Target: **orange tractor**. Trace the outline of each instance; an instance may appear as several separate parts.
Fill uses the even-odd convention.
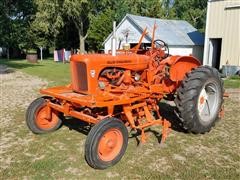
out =
[[[117,163],[122,157],[126,150],[128,142],[128,133],[129,129],[140,132],[142,142],[146,141],[145,129],[155,125],[162,125],[162,138],[161,142],[164,142],[171,128],[171,124],[168,120],[163,118],[160,113],[158,104],[162,99],[174,100],[176,105],[176,113],[178,117],[177,121],[181,122],[183,128],[189,132],[198,133],[204,133],[209,131],[216,121],[221,113],[223,98],[223,85],[217,70],[208,66],[201,66],[200,62],[192,56],[179,56],[169,55],[168,45],[161,40],[154,40],[154,34],[156,27],[154,25],[151,48],[140,48],[144,37],[148,33],[145,29],[138,43],[135,47],[122,50],[117,50],[113,48],[109,54],[95,54],[73,55],[70,60],[71,72],[71,83],[70,85],[39,90],[44,96],[33,101],[28,108],[26,114],[26,119],[27,125],[32,132],[36,134],[48,133],[56,130],[61,126],[64,116],[70,116],[90,124],[92,128],[88,134],[85,145],[85,159],[90,166],[97,169],[104,169]]]

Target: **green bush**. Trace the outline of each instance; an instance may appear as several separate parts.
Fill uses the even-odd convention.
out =
[[[236,79],[234,80],[240,80],[240,76],[238,75],[234,75],[227,78],[230,79],[234,79],[232,80]]]
[[[35,49],[28,49],[27,52],[27,54],[36,54],[37,52],[37,50]]]

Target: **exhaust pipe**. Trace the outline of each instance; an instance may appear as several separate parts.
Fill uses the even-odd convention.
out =
[[[112,42],[112,46],[111,53],[112,51],[112,56],[116,56],[116,21],[113,21],[113,33]]]

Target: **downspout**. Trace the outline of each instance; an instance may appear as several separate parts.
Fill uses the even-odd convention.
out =
[[[206,21],[205,34],[204,49],[203,65],[210,65],[213,64],[209,62],[209,31],[208,33],[209,29],[209,20],[210,6],[211,0],[209,0],[207,3],[207,12]]]

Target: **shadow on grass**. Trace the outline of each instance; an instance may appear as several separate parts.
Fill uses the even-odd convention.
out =
[[[182,132],[186,133],[186,131],[182,128],[181,123],[179,119],[174,112],[176,108],[175,106],[168,105],[170,104],[160,102],[159,105],[160,112],[161,116],[171,122],[172,127],[170,128],[173,130],[178,132]],[[74,130],[85,135],[88,135],[89,131],[91,130],[91,126],[87,123],[83,121],[79,120],[75,118],[68,117],[63,121],[63,125],[67,126],[70,130]],[[159,130],[155,130],[151,129],[151,127],[146,129],[145,132],[148,133],[148,132],[153,134],[156,138],[159,144],[160,143],[161,143],[162,134],[160,125],[155,127],[159,127]],[[129,138],[135,138],[138,146],[141,142],[140,140],[141,136],[141,131],[139,130],[131,130],[129,134]]]
[[[171,124],[171,129],[178,132],[187,133],[182,127],[181,122],[175,113],[176,107],[174,106],[172,106],[166,103],[160,102],[159,105],[160,113],[163,118],[168,120]],[[150,127],[144,131],[147,133],[149,132],[151,133],[155,136],[159,144],[160,142],[161,144],[162,134],[160,125],[155,127],[159,127],[159,130],[154,130]],[[135,138],[138,146],[141,142],[140,140],[141,136],[141,131],[139,130],[135,131],[132,131],[129,138]]]
[[[166,119],[170,122],[172,126],[171,128],[175,131],[179,132],[183,132],[186,133],[186,132],[182,127],[181,121],[180,120],[175,113],[176,109],[176,107],[174,106],[172,106],[166,103],[160,102],[159,105],[160,113],[162,117]]]
[[[88,135],[89,132],[91,128],[91,126],[89,125],[90,124],[83,121],[79,120],[75,118],[70,117],[66,117],[63,121],[63,125],[69,128],[69,130],[74,130],[85,135]]]
[[[15,72],[15,70],[11,68],[6,67],[8,66],[2,65],[0,63],[0,74],[7,74]]]
[[[44,66],[38,63],[29,63],[23,60],[15,60],[17,59],[13,60],[7,60],[3,59],[3,61],[1,58],[0,62],[0,66],[1,64],[3,65],[7,65],[9,67],[17,69],[22,69],[30,67],[42,66]]]

